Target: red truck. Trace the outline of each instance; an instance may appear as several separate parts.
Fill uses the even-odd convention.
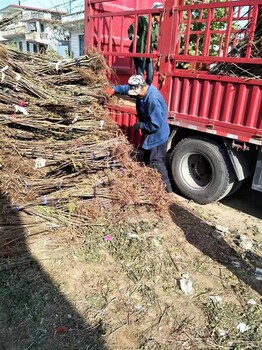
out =
[[[262,192],[262,57],[254,52],[261,50],[261,42],[256,46],[257,32],[261,36],[262,0],[237,0],[233,1],[207,0],[164,0],[162,10],[152,8],[153,0],[85,0],[85,49],[95,49],[103,54],[112,70],[110,78],[113,84],[126,84],[128,77],[135,73],[132,57],[147,57],[152,59],[156,68],[153,83],[160,90],[166,101],[171,132],[168,149],[171,175],[175,185],[181,194],[201,204],[205,204],[221,199],[237,190],[247,177],[253,177],[252,188]],[[133,22],[136,31],[139,16],[146,15],[148,20],[148,38],[150,38],[152,15],[161,11],[161,19],[157,51],[150,53],[149,44],[144,54],[129,51],[130,41],[127,34],[129,25]],[[130,141],[136,145],[140,143],[141,135],[130,127],[136,122],[136,112],[133,106],[108,104],[109,112],[114,120],[125,130]],[[233,72],[236,67],[244,72],[239,76]],[[256,73],[250,73],[249,67],[256,67]]]

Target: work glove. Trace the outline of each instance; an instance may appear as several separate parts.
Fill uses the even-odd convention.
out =
[[[114,89],[112,88],[106,88],[101,91],[106,94],[108,97],[112,97],[114,93]]]
[[[129,37],[130,40],[133,40],[134,38],[134,34],[130,34]],[[137,36],[136,36],[138,40],[139,38],[138,34]]]
[[[132,128],[135,130],[140,129],[140,122],[138,122],[134,124]]]

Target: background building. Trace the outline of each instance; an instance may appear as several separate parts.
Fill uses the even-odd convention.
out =
[[[12,46],[24,52],[37,53],[49,50],[55,51],[59,56],[66,57],[77,57],[84,54],[84,0],[72,0],[66,3],[67,5],[53,3],[53,8],[41,8],[21,5],[21,1],[18,0],[15,5],[13,0],[3,0],[6,6],[0,10],[0,41]],[[46,0],[45,4],[51,6],[50,0]],[[30,3],[37,3],[37,0],[30,0]],[[22,0],[22,4],[27,3],[27,0]],[[60,8],[67,11],[57,11]]]
[[[68,30],[69,34],[69,49],[70,57],[76,57],[80,56],[84,54],[84,11],[81,11],[76,13],[62,17],[62,22],[61,26],[66,30]]]
[[[61,17],[66,14],[65,12],[18,5],[9,5],[4,8],[0,9],[0,40],[5,42],[24,52],[30,52],[39,53],[49,50],[53,50],[63,56],[68,54],[68,41],[65,46],[65,41],[67,41],[69,36],[67,32],[61,29]],[[66,47],[61,51],[61,46]]]

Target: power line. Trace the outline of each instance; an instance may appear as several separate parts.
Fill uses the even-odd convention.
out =
[[[19,0],[16,1],[12,0],[2,0],[1,3],[1,7],[0,7],[1,9],[9,5],[14,4],[18,5],[19,1]]]
[[[58,11],[60,8],[64,9],[70,13],[68,14],[72,14],[73,10],[75,13],[78,8],[79,12],[84,10],[84,0],[70,0],[57,3],[55,1],[49,0],[51,2],[52,6],[47,8],[45,2],[44,4],[44,0],[36,0],[37,2],[41,4],[42,8],[50,10],[54,9]],[[9,5],[21,5],[28,1],[29,0],[1,0],[1,5],[0,9],[5,7]],[[71,5],[74,3],[74,6]]]
[[[62,7],[64,7],[64,8],[72,6],[72,3],[79,0],[70,0],[61,2],[61,0],[58,2],[60,3],[56,3],[57,1],[48,0],[51,3],[52,7],[48,7],[48,9],[54,9]],[[29,2],[28,0],[1,0],[1,4],[0,9],[5,7],[9,5],[21,5],[25,3],[25,2]],[[34,2],[40,3],[43,8],[47,8],[47,7],[44,0],[35,0]],[[24,6],[32,6],[31,4],[33,1],[31,0],[29,4]],[[84,3],[84,0],[81,1]]]
[[[71,11],[72,14],[78,12],[83,12],[84,10],[84,4],[79,4],[81,5],[77,5],[71,9],[72,13]]]

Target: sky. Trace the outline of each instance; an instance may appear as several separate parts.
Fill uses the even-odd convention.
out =
[[[73,13],[78,12],[83,10],[84,6],[84,0],[20,0],[20,4],[26,6],[37,7],[47,9],[56,9],[60,11],[67,11]],[[19,0],[0,0],[0,9],[11,4],[19,4]]]

